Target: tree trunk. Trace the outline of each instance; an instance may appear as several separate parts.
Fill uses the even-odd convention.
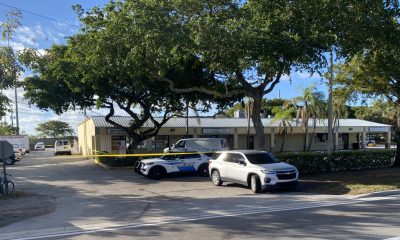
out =
[[[315,122],[313,128],[311,135],[307,150],[308,151],[310,151],[313,140],[315,135],[316,126]]]
[[[261,107],[262,97],[258,96],[253,97],[253,101],[252,114],[252,119],[255,130],[257,140],[255,148],[261,150],[265,149],[265,142],[264,127],[261,120]]]
[[[141,142],[145,140],[141,140],[140,142],[140,139],[130,136],[129,137],[129,144],[127,149],[127,153],[129,154],[133,154],[135,152],[136,148],[140,143]]]
[[[396,129],[396,144],[397,148],[396,153],[395,161],[393,165],[393,167],[400,167],[400,128],[398,123]]]
[[[308,118],[305,123],[305,130],[304,143],[303,150],[305,153],[308,149],[307,145],[308,145],[307,139],[308,135]]]
[[[285,140],[286,134],[286,128],[284,125],[284,129],[282,133],[282,141],[280,151],[281,154],[283,152]]]
[[[397,116],[396,114],[397,119],[396,134],[396,144],[397,148],[396,152],[395,161],[393,165],[395,167],[400,167],[400,104],[398,104],[397,111]]]

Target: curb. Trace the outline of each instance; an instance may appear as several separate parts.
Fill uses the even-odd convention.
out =
[[[386,191],[381,191],[375,192],[364,194],[354,196],[353,200],[354,199],[365,198],[377,197],[381,197],[394,195],[398,195],[400,194],[400,190],[390,190]]]

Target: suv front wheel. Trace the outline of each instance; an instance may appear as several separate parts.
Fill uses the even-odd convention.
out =
[[[255,193],[260,193],[261,191],[261,185],[259,177],[256,175],[252,175],[251,178],[250,184],[251,190]]]
[[[221,186],[223,182],[222,181],[220,177],[219,171],[218,170],[214,170],[212,173],[212,181],[215,186]]]

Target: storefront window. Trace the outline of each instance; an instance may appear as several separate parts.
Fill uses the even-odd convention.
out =
[[[156,135],[155,140],[156,141],[152,140],[152,149],[163,149],[167,147],[169,147],[169,136],[157,136]]]
[[[317,133],[315,136],[315,141],[318,142],[327,142],[327,133]]]
[[[126,136],[111,136],[111,147],[112,153],[122,154],[126,154]]]

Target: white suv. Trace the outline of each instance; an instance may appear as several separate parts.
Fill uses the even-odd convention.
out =
[[[209,163],[209,170],[212,181],[214,185],[219,186],[225,181],[242,184],[250,187],[255,194],[267,189],[272,189],[276,187],[285,187],[293,189],[297,186],[299,173],[295,167],[286,163],[280,162],[271,154],[265,151],[245,150],[240,150],[236,151],[223,151],[215,153]]]
[[[208,161],[211,157],[201,153],[195,153],[168,154],[167,154],[158,158],[146,159],[137,162],[135,170],[138,174],[146,176],[153,179],[159,179],[171,173],[188,172],[196,172],[203,176],[208,176]]]

